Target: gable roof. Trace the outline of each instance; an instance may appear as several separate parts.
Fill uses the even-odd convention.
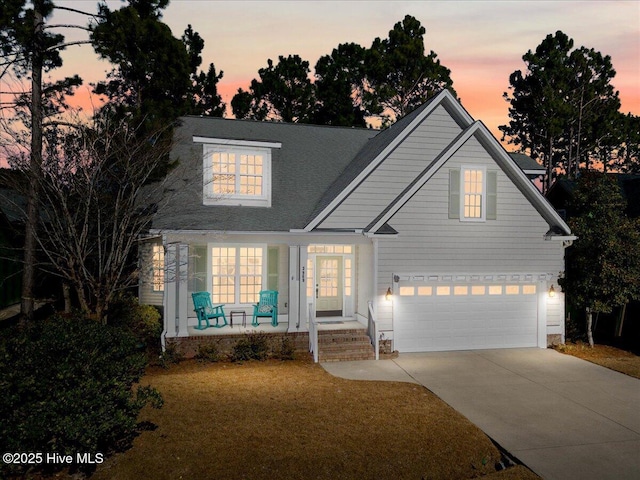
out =
[[[356,155],[379,130],[253,121],[191,116],[182,118],[180,127],[176,130],[175,143],[171,156],[179,162],[178,167],[170,173],[165,182],[164,191],[165,200],[154,216],[151,228],[159,230],[274,231],[287,231],[304,227],[310,214],[328,188],[340,175]],[[280,143],[281,147],[272,149],[272,207],[204,206],[202,200],[203,181],[202,177],[203,157],[203,144],[194,143],[194,137],[229,140],[230,145],[235,141],[258,141],[270,143]]]
[[[377,234],[383,226],[393,228],[387,223],[391,218],[437,170],[447,160],[472,136],[476,138],[521,192],[536,209],[549,225],[551,230],[570,235],[570,228],[534,186],[523,171],[489,131],[480,121],[475,122],[449,91],[443,90],[429,102],[405,117],[370,142],[377,142],[376,149],[363,149],[346,170],[357,172],[345,177],[339,184],[332,187],[314,213],[314,216],[304,229],[308,231],[312,230],[331,214],[346,197],[358,187],[363,180],[375,170],[400,143],[406,137],[432,112],[439,106],[443,106],[463,130],[426,168],[423,172],[400,193],[365,229],[366,233]]]
[[[463,132],[447,147],[388,205],[374,218],[366,229],[369,234],[387,234],[396,232],[388,222],[396,211],[426,182],[437,168],[473,135],[547,222],[552,230],[570,234],[569,227],[527,178],[522,170],[481,122],[475,122],[449,91],[443,91],[384,131],[366,129],[225,119],[208,117],[183,117],[176,133],[176,142],[171,156],[179,162],[179,167],[170,173],[163,187],[164,204],[158,206],[151,228],[157,230],[188,230],[264,232],[313,231],[346,198],[438,107],[443,107]],[[280,146],[272,150],[272,201],[270,208],[214,205],[204,205],[202,201],[203,181],[203,143],[208,139],[231,144],[251,141]]]
[[[463,146],[471,137],[475,137],[487,150],[496,162],[521,192],[533,205],[553,230],[569,235],[570,229],[558,214],[526,177],[525,173],[512,161],[512,157],[504,150],[482,122],[476,121],[464,130],[449,144],[405,190],[364,230],[368,232],[377,233],[379,229],[390,221],[393,216],[438,170],[441,166]]]
[[[459,103],[450,92],[444,90],[424,104],[381,132],[368,143],[358,154],[340,177],[325,194],[310,218],[305,230],[310,230],[314,228],[351,192],[411,133],[425,118],[439,106],[443,106],[459,125],[463,126],[473,121],[472,117],[462,108],[455,108]]]

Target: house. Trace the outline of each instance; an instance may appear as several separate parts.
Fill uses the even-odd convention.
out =
[[[210,291],[214,303],[225,303],[225,312],[244,311],[250,315],[260,289],[279,290],[279,330],[313,335],[318,321],[350,321],[369,326],[369,335],[391,341],[399,352],[519,347],[542,347],[564,340],[564,298],[555,281],[564,268],[564,248],[575,238],[567,225],[483,124],[474,120],[448,91],[444,91],[384,131],[212,118],[185,117],[179,130],[173,155],[180,165],[168,178],[147,239],[143,239],[141,302],[164,306],[164,342],[183,341],[206,334],[223,334],[230,327],[197,330],[190,293],[197,291]]]
[[[546,168],[535,160],[524,153],[510,152],[509,154],[518,166],[540,191],[543,192],[544,178],[546,172]]]

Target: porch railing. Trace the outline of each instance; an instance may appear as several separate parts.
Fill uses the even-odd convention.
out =
[[[379,360],[379,338],[378,329],[375,318],[375,314],[373,310],[373,302],[369,300],[368,305],[368,323],[367,332],[371,340],[372,345],[374,348],[375,356],[375,360]]]
[[[309,351],[313,353],[313,358],[315,363],[318,363],[319,359],[318,348],[318,323],[315,317],[313,309],[313,304],[309,304],[308,308],[309,310]]]

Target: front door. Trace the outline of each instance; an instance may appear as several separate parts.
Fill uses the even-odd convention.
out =
[[[317,256],[316,265],[316,316],[341,316],[343,309],[343,260],[341,256]]]

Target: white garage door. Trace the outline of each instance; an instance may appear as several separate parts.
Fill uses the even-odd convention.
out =
[[[481,283],[404,282],[400,281],[393,297],[393,309],[395,348],[401,352],[410,352],[500,348],[529,347],[537,346],[538,297],[536,284],[495,282]]]

